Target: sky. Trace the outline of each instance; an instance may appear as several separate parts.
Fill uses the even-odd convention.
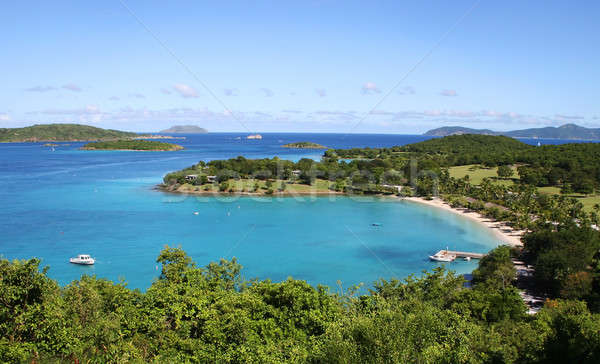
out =
[[[132,0],[23,2],[3,2],[0,26],[0,127],[19,127],[39,123],[70,122],[131,131],[157,131],[173,125],[193,124],[215,132],[313,132],[418,134],[435,127],[460,125],[468,127],[507,130],[575,123],[587,127],[600,127],[600,21],[600,2],[590,1],[265,1],[136,1]]]

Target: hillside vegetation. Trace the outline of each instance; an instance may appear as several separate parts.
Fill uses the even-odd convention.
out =
[[[244,280],[237,260],[214,262],[199,268],[182,249],[166,247],[155,261],[163,266],[160,276],[146,292],[126,288],[124,284],[86,276],[63,287],[46,276],[47,269],[39,269],[40,260],[16,261],[0,260],[0,362],[149,363],[542,363],[597,363],[600,359],[600,316],[590,312],[581,301],[552,300],[534,317],[528,317],[518,291],[511,285],[514,269],[510,260],[510,248],[501,247],[490,253],[474,273],[474,288],[464,288],[464,278],[439,268],[420,277],[411,277],[404,281],[393,279],[377,281],[368,292],[359,295],[355,288],[335,294],[325,287],[314,287],[303,281],[290,278],[278,284],[269,280]]]
[[[411,161],[421,169],[426,169],[437,172],[446,167],[480,164],[489,167],[520,165],[517,169],[519,182],[523,184],[540,187],[556,186],[566,193],[578,193],[589,194],[600,188],[600,143],[578,143],[535,147],[505,136],[466,134],[433,139],[409,145],[386,148],[362,148],[330,150],[325,152],[325,157],[353,159],[367,159],[374,163],[378,162],[393,166],[397,169],[407,165]]]
[[[104,129],[86,125],[72,124],[42,124],[21,128],[0,128],[0,142],[27,142],[50,141],[81,141],[104,140],[135,137],[139,135],[132,132],[125,132],[116,130]]]

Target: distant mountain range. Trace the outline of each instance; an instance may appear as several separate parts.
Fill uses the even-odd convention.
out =
[[[195,125],[177,125],[176,126],[172,126],[172,127],[161,131],[158,133],[186,134],[200,134],[209,132],[206,129],[199,127]]]
[[[534,128],[500,132],[495,131],[488,129],[475,129],[457,126],[444,127],[433,129],[428,131],[423,135],[434,136],[440,136],[440,137],[452,135],[471,134],[502,135],[517,138],[537,138],[560,139],[587,140],[600,140],[600,128],[587,128],[572,124],[567,124],[557,127],[552,127]]]

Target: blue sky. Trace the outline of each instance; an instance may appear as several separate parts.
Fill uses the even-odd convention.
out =
[[[228,2],[107,0],[98,2],[87,1],[17,2],[4,3],[0,34],[3,52],[0,58],[0,127],[18,127],[35,123],[74,122],[133,131],[154,131],[176,124],[196,124],[213,131],[256,131],[420,133],[434,127],[454,125],[505,130],[571,123],[600,128],[599,92],[600,26],[600,3],[589,1],[410,1],[286,1]]]

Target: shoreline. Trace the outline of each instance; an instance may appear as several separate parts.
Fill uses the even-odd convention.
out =
[[[484,226],[494,233],[502,242],[512,247],[520,247],[523,245],[521,241],[524,231],[515,229],[500,221],[493,220],[478,213],[478,212],[462,208],[453,208],[448,203],[437,197],[431,200],[427,200],[417,197],[397,197],[401,200],[414,202],[441,209],[463,216]]]

